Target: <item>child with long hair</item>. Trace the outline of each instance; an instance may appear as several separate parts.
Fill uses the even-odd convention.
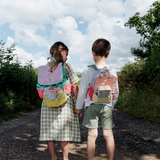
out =
[[[76,84],[79,80],[71,65],[68,63],[66,63],[69,49],[68,48],[64,43],[60,42],[56,42],[51,46],[50,51],[50,55],[58,62],[51,61],[50,64],[50,72],[54,72],[54,70],[58,64],[58,63],[62,62],[65,71],[70,80],[72,87],[71,95],[67,100],[67,102],[62,105],[58,107],[47,107],[42,101],[41,114],[40,135],[39,141],[47,141],[48,148],[50,152],[52,159],[53,160],[59,160],[56,153],[55,146],[55,141],[60,141],[60,145],[62,150],[63,156],[63,160],[68,160],[69,142],[70,141],[79,142],[81,141],[80,134],[79,120],[78,115],[74,113],[74,109],[78,93],[78,89],[77,84]]]

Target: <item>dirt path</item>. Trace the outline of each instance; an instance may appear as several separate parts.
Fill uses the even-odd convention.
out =
[[[115,156],[115,160],[160,160],[160,125],[158,124],[146,122],[140,119],[135,118],[124,113],[114,108],[113,113],[114,122],[116,126],[113,130],[115,139],[116,147]],[[40,111],[39,110],[23,115],[19,117],[6,122],[0,123],[0,160],[50,160],[50,155],[45,142],[39,142],[38,138],[39,138]],[[81,125],[81,129],[82,143],[70,143],[70,151],[69,156],[70,160],[86,160],[87,158],[86,146],[87,134],[87,129]],[[100,160],[107,159],[107,156],[105,146],[105,142],[102,133],[102,129],[103,128],[99,127],[99,134],[98,138],[96,142],[96,147],[95,160]],[[58,141],[56,144],[57,153],[60,158],[62,154],[60,148]],[[82,122],[82,118],[80,118],[80,125]]]

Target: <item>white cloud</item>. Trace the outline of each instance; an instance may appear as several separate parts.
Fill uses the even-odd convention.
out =
[[[33,66],[36,68],[40,66],[41,65],[45,65],[47,61],[45,57],[41,56],[44,54],[42,52],[36,53],[34,56],[32,53],[28,53],[22,48],[20,48],[17,44],[15,47],[15,51],[12,52],[15,54],[16,54],[15,59],[15,61],[18,57],[18,60],[22,63],[20,64],[25,65],[27,62],[32,60],[33,62]],[[8,36],[5,45],[6,48],[10,47],[15,42],[14,39]]]
[[[78,67],[74,68],[73,69],[77,72],[83,72],[83,69]]]
[[[66,4],[67,8],[67,13],[74,16],[78,17],[82,17],[85,21],[89,21],[93,20],[97,13],[97,5],[99,2],[99,0],[86,0],[88,1],[84,0],[79,1],[71,0],[64,0],[62,1]]]
[[[73,32],[72,31],[77,29],[77,27],[78,27],[76,22],[74,18],[70,16],[67,16],[62,19],[58,19],[53,23],[55,23],[54,26],[61,28],[69,32]]]
[[[34,55],[32,53],[28,53],[23,49],[17,46],[15,47],[16,49],[17,50],[13,53],[17,54],[18,60],[22,63],[20,64],[25,65],[28,61],[32,60],[33,61],[33,65],[35,69],[36,68],[42,65],[45,65],[47,62],[46,58],[42,56],[41,57],[42,53],[41,52],[37,53]]]
[[[115,17],[119,17],[123,16],[123,15],[125,12],[125,8],[123,0],[111,0],[113,1],[107,0],[101,0],[98,5],[98,7],[99,11],[100,11],[108,17],[112,18]]]
[[[38,28],[43,29],[44,29],[46,28],[42,25],[38,26],[32,24],[28,25],[23,23],[11,23],[10,26],[11,29],[15,31],[15,40],[18,42],[22,41],[28,45],[33,45],[34,43],[40,47],[43,46],[47,46],[48,44],[48,42],[47,37],[42,37],[41,35],[37,35],[36,32]]]
[[[84,65],[88,63],[89,64],[93,63],[92,55],[91,52],[91,48],[94,41],[98,38],[104,38],[110,41],[111,45],[111,52],[109,57],[107,61],[108,65],[112,68],[116,68],[120,67],[119,59],[120,57],[124,57],[124,61],[128,60],[128,58],[132,57],[131,53],[130,52],[130,48],[135,46],[136,45],[138,40],[139,40],[139,36],[135,34],[135,30],[131,30],[127,28],[123,28],[114,21],[114,19],[111,19],[109,18],[101,12],[100,11],[97,15],[96,19],[89,23],[88,28],[88,34],[85,36],[90,38],[88,38],[88,43],[85,43],[84,41],[80,44],[83,44],[87,49],[83,52],[81,57],[80,60]],[[117,64],[119,65],[114,65]]]
[[[8,44],[17,43],[16,50],[20,60],[24,63],[28,60],[32,59],[36,67],[46,62],[46,58],[44,57],[42,52],[37,51],[35,54],[31,53],[27,53],[23,48],[18,46],[20,42],[29,47],[34,45],[38,47],[46,46],[49,49],[52,44],[56,41],[63,41],[69,48],[71,53],[69,58],[69,62],[73,61],[72,55],[77,56],[81,63],[81,67],[75,67],[77,71],[81,70],[89,64],[93,63],[91,48],[94,41],[98,38],[105,38],[110,41],[112,46],[111,53],[107,62],[111,68],[118,68],[123,63],[134,60],[130,52],[130,48],[137,46],[140,37],[136,34],[135,30],[124,27],[124,23],[132,16],[137,12],[140,12],[142,16],[147,13],[147,11],[151,5],[155,0],[148,0],[144,1],[134,0],[126,0],[125,2],[122,0],[83,0],[79,1],[71,0],[9,0],[2,1],[0,3],[0,16],[0,26],[7,23],[10,25],[10,29],[14,31],[14,37],[8,37],[6,45]],[[48,29],[44,26],[48,24],[52,26],[50,30],[50,36],[38,34],[37,32],[38,30],[42,31]],[[87,34],[82,34],[78,27],[79,24],[83,24],[87,21]]]
[[[132,1],[127,0],[127,4],[131,7],[132,6],[134,6],[135,11],[134,9],[134,11],[139,12],[143,15],[146,14],[147,10],[149,9],[153,2],[155,2],[155,0],[151,0],[145,1],[145,4],[144,1],[135,0],[131,2]],[[134,14],[136,12],[132,13]]]
[[[15,49],[14,53],[17,54],[18,60],[22,63],[20,64],[25,65],[28,61],[32,60],[33,61],[33,65],[35,69],[36,68],[42,65],[45,65],[47,61],[45,57],[41,56],[42,54],[41,52],[37,53],[34,55],[31,53],[27,53],[24,49],[17,46],[15,47],[16,51]]]
[[[8,36],[7,39],[7,41],[5,43],[5,47],[8,48],[13,44],[14,44],[14,39]]]
[[[84,21],[79,21],[79,24],[84,24]]]

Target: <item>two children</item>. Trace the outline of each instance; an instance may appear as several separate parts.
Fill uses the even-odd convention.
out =
[[[93,103],[90,98],[89,96],[88,89],[92,81],[93,75],[95,71],[92,67],[87,67],[84,71],[82,75],[82,77],[79,89],[78,96],[76,103],[76,108],[75,110],[77,114],[81,116],[81,112],[83,107],[83,102],[85,98],[85,113],[82,125],[88,128],[87,149],[88,156],[88,160],[93,160],[94,155],[95,151],[95,142],[98,135],[98,130],[97,132],[98,125],[98,121],[101,120],[103,129],[103,135],[106,141],[106,145],[108,156],[108,160],[113,160],[114,156],[115,145],[114,140],[112,129],[114,126],[112,115],[112,110],[118,98],[119,93],[118,82],[117,77],[116,80],[116,85],[115,83],[116,92],[112,101],[107,103]],[[99,69],[101,69],[107,66],[106,62],[106,58],[108,58],[111,47],[110,43],[105,39],[98,39],[93,43],[92,48],[92,52],[93,58],[95,62],[95,66]],[[109,73],[112,74],[116,75],[116,72],[113,71]]]
[[[62,151],[63,155],[63,160],[68,160],[69,141],[80,142],[80,132],[78,116],[82,116],[83,103],[85,99],[85,109],[86,107],[83,123],[83,125],[88,128],[87,150],[88,154],[88,159],[93,160],[94,155],[95,151],[95,142],[98,135],[97,129],[98,127],[98,121],[101,120],[103,129],[103,134],[106,141],[106,145],[108,156],[108,160],[113,160],[115,147],[113,134],[112,129],[114,125],[112,117],[112,110],[117,100],[119,92],[118,85],[118,81],[116,78],[116,84],[115,86],[117,91],[112,101],[108,103],[97,104],[90,100],[88,92],[89,85],[91,84],[92,78],[95,71],[93,68],[89,67],[86,68],[83,73],[79,89],[79,92],[76,84],[79,80],[72,68],[70,64],[65,63],[67,59],[68,53],[68,47],[61,42],[57,42],[51,47],[50,51],[51,57],[56,59],[57,63],[51,61],[50,66],[50,72],[55,71],[51,69],[57,65],[58,63],[63,62],[63,66],[65,70],[67,75],[70,79],[72,86],[72,94],[68,99],[66,103],[56,108],[48,107],[42,102],[41,115],[40,137],[40,141],[46,141],[51,155],[53,160],[58,160],[55,149],[55,141],[60,141]],[[110,43],[104,39],[98,39],[93,43],[92,50],[93,58],[95,62],[95,66],[99,69],[103,68],[103,67],[107,66],[106,62],[106,58],[108,58],[111,47]],[[74,114],[75,111],[78,115]],[[76,109],[75,106],[75,101],[76,103]],[[75,97],[77,100],[76,102]]]

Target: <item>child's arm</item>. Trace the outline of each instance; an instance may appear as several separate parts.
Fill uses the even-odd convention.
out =
[[[78,87],[76,83],[73,85],[72,86],[72,90],[75,97],[77,100],[78,94]]]
[[[78,88],[77,83],[79,80],[79,79],[73,69],[71,65],[67,63],[65,63],[66,65],[65,66],[69,69],[68,76],[70,79],[71,85],[72,83],[72,88],[73,94],[77,100],[78,94]],[[81,110],[80,113],[77,115],[82,116],[81,114]],[[74,108],[74,112],[75,114],[75,109],[77,108]]]
[[[82,116],[82,113],[81,112],[83,108],[83,104],[86,96],[86,94],[88,90],[89,83],[88,80],[89,80],[87,72],[84,71],[82,75],[81,82],[79,87],[78,98],[77,97],[75,112],[80,116]]]
[[[82,117],[82,109],[77,109],[75,106],[74,111],[75,113],[81,117]]]
[[[72,90],[74,95],[77,101],[78,95],[78,89],[79,91],[77,84],[73,84],[75,85],[72,85]],[[78,110],[78,108],[77,110],[75,106],[74,110],[75,114],[76,112],[78,116],[79,115],[81,118],[82,116],[82,112],[81,114],[82,110],[83,109]]]

